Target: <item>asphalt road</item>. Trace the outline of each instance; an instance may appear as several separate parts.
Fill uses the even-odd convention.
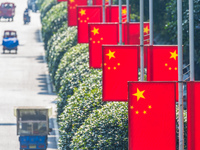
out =
[[[18,137],[16,133],[16,118],[14,115],[14,106],[49,106],[53,107],[53,115],[50,121],[50,126],[54,128],[52,133],[49,137],[49,146],[48,150],[56,150],[56,138],[54,125],[53,120],[55,120],[55,101],[56,95],[51,93],[51,87],[47,82],[48,73],[47,66],[44,60],[44,51],[43,44],[40,39],[40,33],[41,25],[39,16],[41,15],[38,13],[31,13],[31,23],[27,25],[23,25],[23,12],[27,6],[27,0],[10,0],[8,1],[16,3],[16,14],[13,22],[9,22],[3,19],[0,22],[0,41],[1,43],[4,30],[16,30],[17,32],[19,41],[18,54],[15,54],[14,50],[10,55],[7,50],[5,55],[3,52],[1,44],[0,46],[0,150],[19,150],[19,144]],[[4,0],[4,2],[9,0]]]

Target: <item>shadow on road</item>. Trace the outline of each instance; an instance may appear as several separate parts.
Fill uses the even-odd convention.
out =
[[[40,29],[36,30],[34,39],[35,39],[36,42],[41,42],[40,35],[40,30],[38,30]]]
[[[36,59],[37,61],[38,59],[38,63],[45,63],[45,62],[42,55],[41,56],[37,56]]]

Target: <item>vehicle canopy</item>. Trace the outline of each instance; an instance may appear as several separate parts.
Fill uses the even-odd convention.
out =
[[[17,135],[48,135],[49,133],[49,117],[51,114],[51,109],[47,107],[16,107],[14,110],[14,115],[16,116],[17,120]]]
[[[4,33],[3,38],[13,37],[17,37],[17,32],[13,30],[5,30]]]
[[[15,8],[16,7],[14,3],[10,3],[6,2],[7,3],[1,3],[1,6],[0,7],[3,8],[10,9],[11,8]]]

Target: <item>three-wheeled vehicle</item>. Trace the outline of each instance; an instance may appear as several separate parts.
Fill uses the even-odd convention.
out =
[[[11,53],[11,50],[15,50],[16,54],[18,49],[17,47],[19,44],[17,37],[17,35],[16,31],[10,30],[5,30],[4,32],[2,46],[3,44],[3,53],[5,53],[5,50],[9,50],[9,53]]]
[[[21,150],[46,150],[47,148],[48,143],[47,142],[49,132],[50,132],[53,130],[49,128],[49,117],[51,114],[51,109],[47,107],[16,107],[14,112],[17,119],[17,135],[19,135],[20,149]]]
[[[29,23],[31,18],[30,19],[29,10],[27,9],[25,9],[23,16],[24,24]]]
[[[8,21],[13,21],[14,15],[15,17],[15,11],[16,5],[15,7],[14,3],[10,3],[6,2],[7,3],[1,3],[0,8],[0,19],[3,18],[8,19]]]

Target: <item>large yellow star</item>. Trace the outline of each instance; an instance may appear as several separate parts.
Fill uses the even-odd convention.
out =
[[[109,49],[109,53],[105,55],[109,56],[109,61],[111,58],[115,58],[114,54],[115,52],[116,51],[111,52]]]
[[[140,98],[142,98],[146,99],[145,98],[143,95],[143,94],[145,91],[146,90],[140,91],[137,87],[137,93],[136,93],[132,95],[137,96],[137,100],[138,102]]]
[[[148,26],[147,25],[144,29],[144,33],[148,34],[149,30]]]
[[[70,3],[73,3],[74,1],[75,0],[70,0]]]
[[[80,16],[86,15],[86,10],[82,9],[81,10],[79,13],[82,15]]]
[[[91,32],[95,33],[94,34],[94,35],[99,34],[99,28],[95,28],[94,26],[94,28]]]
[[[125,7],[123,10],[122,8],[122,15],[126,15],[127,13],[127,11]]]
[[[171,55],[170,58],[174,58],[176,61],[176,57],[178,57],[178,54],[176,53],[176,49],[174,52],[170,52]]]

